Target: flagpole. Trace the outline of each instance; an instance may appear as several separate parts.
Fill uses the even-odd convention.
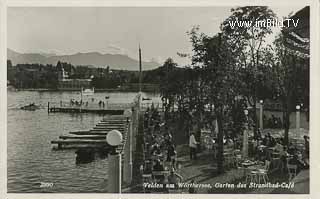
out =
[[[139,92],[141,92],[142,86],[142,69],[141,56],[141,52],[140,43],[139,45]]]
[[[82,96],[83,88],[81,86],[81,94],[80,107],[80,112],[81,114],[82,106]]]

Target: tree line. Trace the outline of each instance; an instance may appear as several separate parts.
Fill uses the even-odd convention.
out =
[[[120,87],[126,84],[135,83],[139,83],[139,71],[118,70],[112,69],[108,66],[105,68],[100,68],[89,66],[75,66],[69,63],[58,61],[56,65],[52,65],[48,64],[46,65],[33,63],[31,64],[18,64],[14,66],[10,60],[7,60],[7,79],[11,85],[19,89],[40,88],[57,89],[59,84],[59,75],[61,76],[62,69],[67,74],[69,79],[92,79],[91,86],[100,89],[115,89]],[[160,84],[162,78],[161,76],[165,74],[161,65],[159,68],[152,70],[147,71],[143,71],[143,75],[142,82],[156,85]]]

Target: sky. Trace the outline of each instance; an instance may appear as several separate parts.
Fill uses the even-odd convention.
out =
[[[186,32],[196,25],[200,25],[200,31],[208,35],[213,35],[219,32],[219,28],[222,21],[231,15],[230,7],[133,7],[32,7],[9,7],[7,13],[7,42],[8,48],[21,53],[54,53],[59,55],[91,52],[95,52],[115,54],[125,54],[134,59],[138,59],[138,45],[140,44],[142,51],[142,59],[145,61],[155,61],[161,64],[169,57],[173,58],[179,65],[185,65],[191,61],[187,58],[182,58],[177,55],[177,52],[184,53],[192,53],[192,47],[188,36]],[[289,13],[299,11],[302,7],[287,7],[269,7],[276,13],[278,17],[287,16]]]

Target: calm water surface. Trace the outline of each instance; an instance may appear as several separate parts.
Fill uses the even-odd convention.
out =
[[[106,188],[108,183],[107,168],[107,159],[96,160],[90,163],[77,165],[75,163],[75,150],[53,150],[50,141],[58,139],[59,135],[66,134],[70,131],[83,130],[87,130],[91,128],[102,119],[102,116],[94,114],[47,113],[46,105],[48,101],[53,102],[68,101],[72,98],[80,101],[79,92],[32,92],[24,91],[14,92],[8,91],[7,102],[8,111],[7,112],[7,147],[8,153],[7,160],[8,192],[50,192],[69,193],[74,192],[78,193],[83,192],[107,192]],[[107,96],[110,96],[109,103],[130,103],[136,95],[136,93],[115,93],[97,93],[94,95],[95,101],[102,100]],[[45,108],[34,111],[23,111],[18,108],[22,106],[33,102],[41,105]],[[157,95],[144,93],[143,96],[159,101]],[[54,184],[51,188],[40,188],[41,182]]]

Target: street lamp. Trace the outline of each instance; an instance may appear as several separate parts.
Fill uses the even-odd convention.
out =
[[[300,107],[301,109],[300,105],[297,105],[296,108],[296,129],[300,129]]]
[[[260,110],[259,125],[261,131],[263,128],[263,100],[260,100]]]
[[[122,144],[123,137],[121,133],[117,130],[112,130],[107,134],[106,139],[107,143],[111,146],[111,152],[109,153],[108,160],[108,192],[113,193],[121,193],[121,154],[116,150],[118,146]]]

